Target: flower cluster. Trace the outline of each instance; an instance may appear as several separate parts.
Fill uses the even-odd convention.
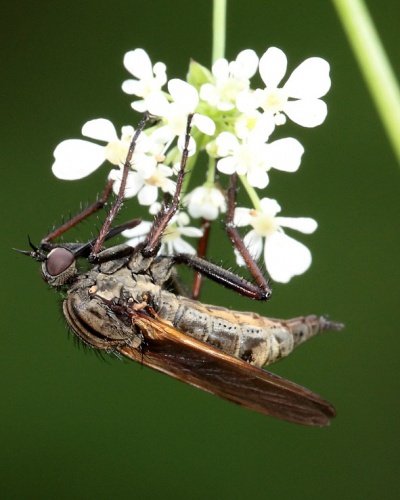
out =
[[[321,99],[330,89],[329,65],[325,60],[315,57],[307,59],[295,69],[282,85],[287,69],[287,58],[280,49],[273,47],[268,49],[260,59],[252,49],[244,50],[231,63],[224,59],[216,60],[211,71],[192,60],[186,81],[167,78],[165,63],[157,62],[154,66],[144,49],[129,51],[124,58],[124,66],[134,77],[122,83],[122,91],[138,98],[130,104],[134,110],[157,116],[157,122],[140,134],[133,156],[125,193],[126,198],[136,197],[140,205],[149,206],[149,213],[155,215],[160,208],[160,201],[166,193],[174,194],[177,168],[180,162],[188,115],[194,113],[192,135],[189,146],[190,168],[184,184],[185,195],[181,210],[173,219],[163,237],[162,252],[195,252],[194,248],[181,237],[201,237],[201,230],[190,226],[190,217],[213,221],[226,211],[226,197],[217,180],[217,171],[222,184],[223,176],[236,173],[254,205],[250,208],[236,207],[234,221],[237,226],[251,226],[244,240],[253,258],[258,259],[264,247],[264,259],[267,270],[273,280],[285,282],[307,270],[311,263],[311,255],[308,249],[285,233],[283,227],[306,233],[312,232],[318,227],[314,219],[282,217],[277,215],[281,209],[276,200],[258,196],[256,189],[264,189],[269,185],[271,169],[294,173],[299,168],[304,149],[298,140],[292,137],[270,140],[275,128],[283,126],[288,119],[303,127],[314,127],[324,122],[327,112],[326,104]],[[120,136],[111,121],[102,118],[88,121],[82,128],[82,135],[98,142],[75,139],[64,141],[55,148],[53,171],[58,178],[72,180],[87,176],[107,161],[113,166],[108,177],[114,180],[113,189],[117,192],[120,186],[122,169],[134,131],[132,126],[122,127]],[[190,177],[196,165],[196,159],[203,150],[208,157],[208,169],[204,174],[204,185],[190,187]],[[144,223],[124,233],[133,246],[146,236],[150,223]],[[264,88],[252,88],[250,80],[258,71]],[[242,257],[237,254],[237,264],[244,265]]]

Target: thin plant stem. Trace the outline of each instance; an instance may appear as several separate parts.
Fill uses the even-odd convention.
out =
[[[226,27],[226,10],[227,6],[226,4],[226,0],[213,0],[213,35],[212,58],[212,63],[221,58],[225,55]]]
[[[215,182],[215,171],[216,161],[214,157],[210,156],[209,159],[208,169],[207,174],[207,178],[206,183],[210,186],[214,186]]]
[[[241,182],[247,193],[253,205],[256,210],[261,211],[261,208],[260,199],[255,189],[248,182],[246,175],[240,175],[239,177]]]
[[[363,0],[332,0],[337,11],[364,77],[397,158],[400,166],[400,93],[398,83],[375,27]]]

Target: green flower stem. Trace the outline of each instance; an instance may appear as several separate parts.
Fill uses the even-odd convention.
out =
[[[225,51],[226,29],[226,0],[213,0],[213,36],[212,59],[213,64],[217,59],[224,57]]]
[[[207,173],[207,177],[206,184],[210,186],[210,187],[214,187],[215,183],[215,173],[216,159],[213,157],[209,156],[209,160]]]
[[[400,165],[400,90],[386,54],[365,4],[362,0],[332,0],[335,6],[345,30],[378,111]]]
[[[252,186],[248,183],[247,178],[245,175],[240,175],[239,177],[242,184],[246,190],[247,193],[252,202],[253,205],[256,210],[261,211],[261,209],[260,200],[256,191]]]

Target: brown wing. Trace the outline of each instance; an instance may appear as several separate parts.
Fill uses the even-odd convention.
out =
[[[134,321],[145,338],[140,351],[127,346],[119,348],[120,352],[129,358],[206,391],[255,411],[283,420],[311,426],[327,426],[335,415],[335,409],[327,402],[317,395],[304,388],[264,370],[252,366],[239,359],[224,353],[202,342],[187,336],[170,325],[139,313]]]

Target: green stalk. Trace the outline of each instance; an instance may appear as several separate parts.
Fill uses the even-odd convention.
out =
[[[355,55],[384,126],[400,166],[400,94],[399,87],[386,54],[366,6],[362,0],[332,0],[337,11]]]
[[[207,173],[207,179],[205,184],[211,187],[214,187],[215,183],[215,172],[216,160],[213,156],[209,156],[208,168]]]
[[[245,189],[253,205],[256,210],[261,211],[260,199],[255,189],[248,182],[246,175],[240,175],[239,177],[241,182]]]
[[[226,30],[226,0],[213,0],[213,35],[212,58],[212,64],[218,59],[224,57],[225,52]]]

